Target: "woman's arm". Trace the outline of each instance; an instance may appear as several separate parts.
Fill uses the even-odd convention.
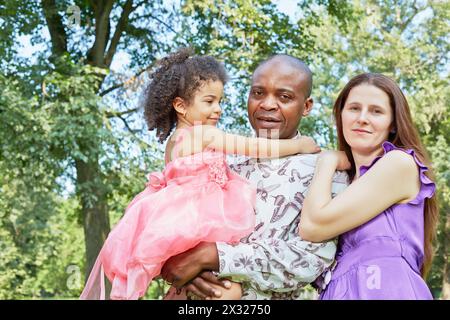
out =
[[[303,205],[299,227],[299,233],[302,238],[313,242],[317,242],[332,238],[361,225],[370,220],[386,209],[395,204],[414,197],[419,191],[420,187],[417,167],[412,157],[401,151],[391,151],[374,164],[370,170],[351,184],[342,193],[331,199],[331,179],[338,165],[338,157],[329,152],[320,155],[316,165],[315,174]]]
[[[263,158],[276,158],[299,153],[312,153],[319,152],[320,149],[310,137],[302,137],[299,139],[271,139],[247,137],[226,133],[216,127],[210,126],[202,126],[202,142],[204,148],[209,147],[222,152],[230,154],[238,154],[252,157]]]

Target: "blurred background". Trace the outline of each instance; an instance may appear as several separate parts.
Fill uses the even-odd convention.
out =
[[[302,120],[301,133],[314,137],[324,148],[335,148],[336,140],[331,114],[332,105],[339,92],[351,77],[366,71],[383,73],[395,79],[407,95],[416,125],[430,154],[436,171],[441,214],[436,243],[436,254],[432,270],[427,281],[436,299],[450,299],[449,269],[450,147],[450,88],[449,83],[450,1],[337,0],[285,1],[253,0],[175,0],[169,1],[101,0],[2,0],[0,7],[0,299],[76,299],[81,292],[86,276],[107,234],[121,216],[132,197],[143,189],[148,171],[163,169],[163,147],[147,129],[143,120],[142,93],[157,59],[182,46],[192,46],[198,54],[209,54],[224,62],[232,80],[226,87],[220,128],[250,135],[245,111],[251,73],[260,61],[275,53],[287,53],[304,60],[313,72],[314,113]],[[147,294],[147,299],[160,299],[168,286],[161,281],[154,281]],[[305,288],[305,298],[314,298],[313,289]]]

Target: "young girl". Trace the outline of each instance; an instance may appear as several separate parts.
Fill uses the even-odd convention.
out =
[[[312,139],[305,137],[295,140],[268,140],[261,138],[249,138],[225,133],[215,127],[221,115],[220,102],[227,76],[223,66],[212,57],[204,56],[191,56],[190,49],[182,49],[160,61],[160,67],[154,73],[146,94],[145,115],[149,130],[156,129],[160,142],[166,141],[175,126],[175,130],[166,145],[165,156],[166,165],[163,172],[150,173],[146,189],[134,198],[127,208],[124,216],[109,234],[93,268],[82,295],[82,299],[105,299],[104,274],[112,284],[110,299],[137,299],[143,296],[153,278],[159,275],[164,262],[169,258],[192,248],[201,242],[237,242],[254,229],[254,218],[255,189],[250,186],[247,181],[229,170],[225,161],[225,153],[246,155],[252,157],[277,157],[300,153],[311,153],[320,151]],[[233,284],[224,299],[239,299],[241,290],[239,284]]]
[[[411,117],[407,101],[397,84],[392,79],[380,74],[366,73],[355,77],[347,84],[338,97],[334,107],[340,152],[326,152],[320,155],[316,165],[316,171],[303,206],[299,228],[301,237],[307,240],[317,242],[340,235],[336,259],[337,263],[329,284],[321,295],[321,299],[433,299],[424,279],[431,264],[433,240],[438,214],[433,177],[425,151]],[[347,189],[332,199],[330,195],[331,178],[336,169],[347,169],[352,182]]]

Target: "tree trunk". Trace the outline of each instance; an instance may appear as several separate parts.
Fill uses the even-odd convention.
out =
[[[450,278],[448,262],[448,233],[447,233],[450,229],[450,217],[447,216],[444,231],[443,251],[444,259],[443,273],[443,277],[442,290],[441,299],[446,300],[450,300]]]
[[[107,192],[101,178],[102,173],[98,161],[98,157],[90,157],[87,163],[80,160],[76,160],[77,177],[77,185],[78,195],[81,202],[83,223],[85,237],[86,257],[86,281],[95,261],[97,256],[110,230],[109,217],[107,203]],[[95,14],[95,38],[94,45],[89,50],[87,54],[87,63],[102,68],[109,67],[114,55],[122,33],[128,22],[128,17],[134,9],[132,0],[127,0],[122,9],[122,13],[117,26],[106,57],[107,62],[105,65],[105,53],[110,37],[110,14],[114,4],[114,0],[106,0],[101,2],[92,2],[93,7]],[[99,93],[105,75],[102,75],[98,81],[97,90]]]
[[[80,160],[75,160],[77,173],[77,193],[80,200],[85,238],[86,258],[86,281],[95,261],[97,256],[110,230],[110,226],[107,203],[107,194],[101,178],[101,173],[98,162],[97,157],[92,157],[95,159],[90,159],[87,163]]]
[[[89,275],[98,254],[110,230],[107,202],[107,192],[102,180],[102,176],[98,155],[89,155],[87,162],[74,158],[77,174],[76,189],[81,205],[81,213],[85,236],[86,258],[86,275]],[[127,0],[122,7],[122,12],[117,24],[112,39],[110,39],[111,25],[110,16],[116,1],[112,0],[95,1],[91,0],[88,3],[95,16],[95,36],[94,43],[87,53],[87,63],[102,68],[107,68],[111,64],[122,34],[128,24],[129,15],[140,5],[133,6],[133,0]],[[50,34],[52,49],[51,59],[54,63],[68,51],[66,28],[63,23],[63,18],[59,12],[55,0],[42,0],[41,4]],[[98,92],[106,75],[101,75],[97,86]],[[97,143],[92,149],[85,146],[84,151],[95,150],[99,148]]]
[[[450,282],[448,266],[447,260],[444,265],[443,279],[443,283],[441,299],[444,300],[450,300]]]

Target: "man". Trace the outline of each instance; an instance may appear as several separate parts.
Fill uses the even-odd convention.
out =
[[[250,181],[257,188],[256,221],[255,230],[238,244],[232,245],[225,243],[202,243],[190,250],[168,260],[162,271],[162,277],[178,288],[186,285],[186,289],[201,297],[214,294],[220,297],[220,292],[210,284],[219,283],[209,272],[198,274],[203,270],[215,271],[221,279],[225,277],[242,284],[243,299],[299,299],[302,287],[316,280],[333,262],[336,249],[335,242],[315,243],[304,241],[298,236],[297,229],[302,205],[305,193],[313,176],[316,155],[296,155],[277,159],[247,159],[239,163],[230,165],[233,170]],[[314,100],[310,97],[312,85],[312,73],[302,61],[287,55],[275,55],[259,65],[254,72],[248,100],[248,114],[250,122],[257,135],[269,138],[294,139],[299,136],[298,127],[302,117],[310,114]],[[334,194],[346,187],[346,175],[337,173],[333,187]]]

